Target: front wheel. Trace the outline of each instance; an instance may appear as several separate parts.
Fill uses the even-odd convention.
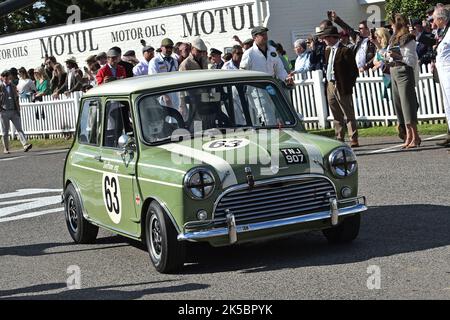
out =
[[[348,217],[337,226],[332,228],[323,230],[323,234],[327,239],[330,244],[349,243],[356,239],[359,234],[361,217],[360,214],[356,214],[356,215]]]
[[[157,202],[152,202],[149,207],[146,217],[145,228],[145,237],[147,246],[151,261],[158,272],[163,273],[172,273],[178,271],[183,267],[185,258],[185,244],[177,240],[177,233],[171,221],[168,216]]]
[[[66,223],[70,234],[75,243],[80,244],[90,244],[94,243],[97,237],[98,231],[98,227],[93,225],[86,220],[83,215],[81,206],[81,202],[76,191],[71,183],[67,188],[64,194],[64,202]]]

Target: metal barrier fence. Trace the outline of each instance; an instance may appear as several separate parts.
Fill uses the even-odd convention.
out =
[[[20,100],[21,108],[22,125],[25,133],[32,138],[37,137],[60,137],[74,132],[78,115],[81,92],[75,92],[69,96],[61,95],[55,98],[48,96],[43,97],[43,101],[34,103],[24,100]],[[371,123],[378,125],[389,125],[397,120],[391,98],[391,90],[387,90],[388,98],[383,98],[384,86],[381,70],[374,71],[370,70],[364,74],[360,74],[353,92],[353,100],[356,117],[359,122]],[[302,76],[297,75],[294,88],[291,93],[294,106],[297,112],[301,113],[304,117],[305,126],[309,129],[321,129],[329,127],[332,123],[333,118],[326,100],[324,79],[321,71],[314,71]],[[437,120],[442,121],[446,119],[441,86],[435,82],[428,66],[423,64],[416,90],[420,106],[418,113],[419,120],[424,121]],[[13,126],[11,126],[10,135],[15,136]]]

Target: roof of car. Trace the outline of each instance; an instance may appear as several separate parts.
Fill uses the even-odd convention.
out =
[[[221,81],[238,80],[248,78],[262,78],[268,79],[272,78],[266,73],[240,70],[198,70],[195,71],[163,73],[154,75],[142,76],[119,80],[101,85],[88,91],[84,96],[99,96],[128,94],[141,91],[187,84],[201,82],[209,83],[212,81]]]

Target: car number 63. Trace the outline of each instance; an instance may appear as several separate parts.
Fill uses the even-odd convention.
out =
[[[108,215],[115,224],[119,224],[121,220],[121,196],[119,180],[118,176],[110,174],[103,174],[103,181],[102,185],[104,202]]]

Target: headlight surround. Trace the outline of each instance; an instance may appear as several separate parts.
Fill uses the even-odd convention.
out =
[[[358,167],[355,153],[350,148],[346,147],[342,147],[335,150],[330,154],[329,159],[330,168],[334,176],[338,178],[344,178],[352,176],[356,172]]]
[[[189,197],[195,200],[203,200],[209,198],[213,193],[215,189],[215,181],[213,173],[209,169],[205,168],[195,168],[190,171],[185,175],[184,182],[184,188]]]

